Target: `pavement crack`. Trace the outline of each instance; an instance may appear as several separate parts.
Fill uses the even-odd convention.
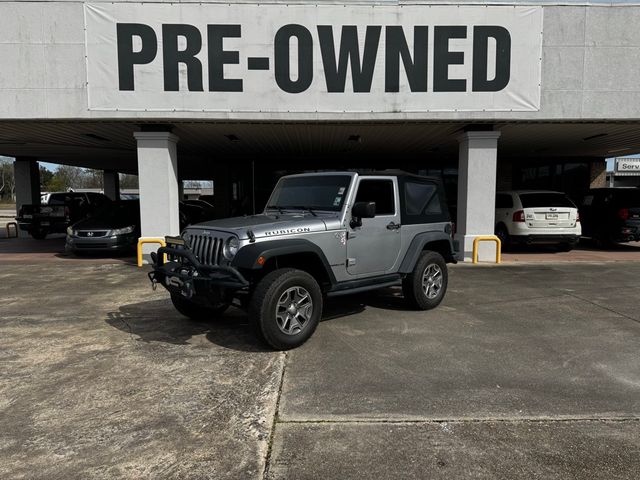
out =
[[[560,423],[569,422],[640,422],[640,416],[626,416],[622,417],[610,416],[597,417],[577,416],[570,416],[566,417],[516,417],[458,418],[409,419],[377,419],[373,418],[369,419],[310,419],[288,420],[280,420],[278,423],[285,425],[325,424],[329,425],[334,424],[386,424],[401,425],[444,424],[448,423],[457,424],[498,423],[551,423],[556,422]]]
[[[605,306],[593,301],[570,292],[566,292],[566,295],[570,296],[577,299],[588,303],[599,308],[609,312],[620,316],[637,323],[640,323],[640,320]]]
[[[267,448],[263,473],[263,480],[267,480],[269,477],[270,466],[272,453],[273,444],[275,433],[276,425],[281,422],[279,418],[279,411],[284,379],[287,365],[288,352],[284,352],[284,355],[282,371],[280,377],[276,400],[274,415],[268,439]]]

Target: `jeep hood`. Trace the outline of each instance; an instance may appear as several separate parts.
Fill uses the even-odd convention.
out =
[[[279,237],[304,233],[327,231],[325,220],[335,220],[334,216],[325,219],[306,213],[285,213],[283,214],[262,214],[249,216],[235,217],[210,221],[188,226],[186,230],[192,231],[203,230],[228,232],[236,235],[241,239],[249,238],[247,233],[250,229],[256,238],[265,237]]]

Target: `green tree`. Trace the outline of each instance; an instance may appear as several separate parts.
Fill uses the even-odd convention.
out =
[[[53,172],[42,165],[39,166],[40,179],[40,183],[41,191],[49,191],[50,187],[49,186],[53,178],[54,174]]]

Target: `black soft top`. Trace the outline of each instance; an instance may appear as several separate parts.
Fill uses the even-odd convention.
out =
[[[379,171],[371,171],[358,174],[363,177],[372,176],[396,176],[398,180],[402,224],[420,224],[446,222],[451,221],[443,184],[439,177],[425,176],[416,175],[402,170],[390,169]]]

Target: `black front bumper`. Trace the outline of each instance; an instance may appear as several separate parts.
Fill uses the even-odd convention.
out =
[[[214,266],[202,264],[191,251],[184,248],[162,247],[154,254],[152,252],[153,269],[148,275],[153,285],[162,284],[170,293],[179,294],[185,298],[203,297],[216,304],[226,293],[249,288],[249,283],[238,270],[230,266]],[[164,259],[165,253],[169,260],[165,264]]]

